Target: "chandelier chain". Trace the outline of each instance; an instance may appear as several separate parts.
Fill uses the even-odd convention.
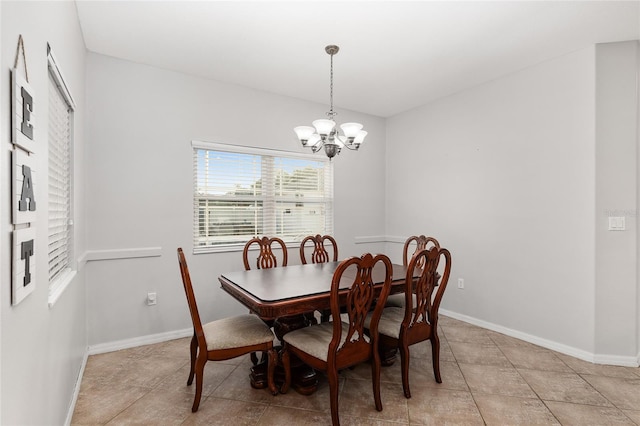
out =
[[[333,58],[334,54],[332,52],[330,55],[330,111],[326,114],[330,117],[328,118],[332,120],[336,114],[333,109]]]

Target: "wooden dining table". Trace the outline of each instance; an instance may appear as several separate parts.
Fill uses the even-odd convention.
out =
[[[252,312],[265,321],[274,320],[273,327],[277,338],[282,342],[282,336],[289,331],[310,325],[310,312],[330,309],[330,293],[333,274],[340,262],[328,262],[317,264],[295,265],[266,269],[227,272],[218,276],[222,289],[244,305]],[[314,371],[304,365],[296,365],[292,364],[292,385],[299,393],[308,394],[315,392],[317,385],[317,378]],[[407,267],[403,265],[393,264],[391,294],[404,292]],[[262,366],[254,366],[250,374],[252,386],[258,388],[266,386],[266,378]],[[378,263],[372,272],[372,279],[378,293],[381,289],[385,276],[384,266]],[[344,272],[340,288],[345,297],[355,278],[356,268]],[[395,349],[388,348],[383,355],[385,365],[391,365],[395,357]],[[345,306],[346,300],[339,305]]]

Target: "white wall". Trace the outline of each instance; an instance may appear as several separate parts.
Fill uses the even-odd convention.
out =
[[[595,48],[589,48],[537,65],[389,119],[387,129],[387,234],[392,235],[426,234],[434,236],[453,253],[452,277],[441,308],[565,346],[581,354],[594,353],[595,152],[594,126],[595,104]],[[456,283],[458,277],[465,278],[465,290],[458,290]]]
[[[191,327],[176,258],[176,248],[182,246],[186,252],[203,319],[208,320],[247,311],[220,289],[217,278],[223,271],[243,269],[240,252],[192,256],[192,139],[303,152],[291,128],[323,116],[329,106],[306,102],[137,64],[91,53],[88,57],[88,132],[91,142],[87,147],[86,162],[91,165],[87,174],[88,248],[92,251],[159,247],[156,257],[114,260],[96,260],[87,262],[89,344],[99,345]],[[355,237],[381,235],[384,229],[385,135],[385,120],[371,116],[339,110],[339,120],[361,121],[370,134],[358,153],[345,151],[335,159],[335,234],[342,257],[378,249],[376,244],[354,244]],[[148,291],[157,291],[158,305],[151,307],[144,305]],[[299,257],[295,248],[289,251],[292,263]]]
[[[51,44],[64,76],[77,105],[75,131],[75,206],[76,252],[81,253],[85,250],[84,237],[85,232],[83,188],[84,176],[83,172],[85,69],[85,51],[74,2],[10,2],[4,1],[0,3],[1,18],[1,75],[2,99],[0,125],[2,138],[0,154],[0,198],[2,202],[0,217],[1,276],[0,307],[1,364],[2,408],[1,424],[62,424],[65,420],[87,345],[84,276],[81,270],[52,309],[48,307],[47,223],[47,184],[48,94],[47,43]],[[10,259],[11,224],[10,203],[10,154],[11,150],[9,84],[19,33],[24,37],[30,85],[35,91],[34,108],[36,113],[35,138],[39,147],[36,157],[37,170],[43,171],[34,182],[39,211],[35,222],[36,232],[36,289],[16,307],[12,307],[10,301],[11,266]]]
[[[631,325],[637,324],[638,308],[638,285],[636,271],[638,255],[636,243],[637,229],[637,125],[638,90],[637,86],[638,70],[638,41],[631,41],[623,43],[609,43],[596,45],[596,213],[596,262],[595,351],[602,356],[621,355],[636,356],[638,352],[637,328]],[[626,231],[608,231],[608,216],[626,218]]]

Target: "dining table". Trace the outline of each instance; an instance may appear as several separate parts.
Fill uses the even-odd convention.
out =
[[[236,271],[222,273],[219,277],[221,288],[263,320],[272,321],[275,335],[281,342],[283,335],[292,330],[311,325],[315,318],[308,313],[330,309],[330,298],[333,275],[340,262],[328,262],[315,264],[293,265],[273,268]],[[292,360],[292,387],[302,394],[309,395],[317,390],[317,376],[314,370],[302,363],[297,363]],[[399,264],[393,264],[391,289],[390,294],[404,292],[407,266]],[[266,388],[266,366],[259,364],[252,367],[250,373],[251,385],[255,388]],[[346,296],[355,278],[356,268],[346,270],[340,284],[341,306],[346,306]],[[385,277],[384,266],[379,262],[374,268],[371,275],[375,292],[380,293]],[[384,366],[394,363],[396,348],[385,348],[381,350]],[[281,374],[277,368],[276,379],[282,380]]]

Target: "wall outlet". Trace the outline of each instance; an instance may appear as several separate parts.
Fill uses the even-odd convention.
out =
[[[157,294],[154,292],[149,292],[147,295],[147,305],[149,306],[156,305],[157,301]]]
[[[464,279],[462,278],[458,278],[458,288],[460,289],[464,289]]]

